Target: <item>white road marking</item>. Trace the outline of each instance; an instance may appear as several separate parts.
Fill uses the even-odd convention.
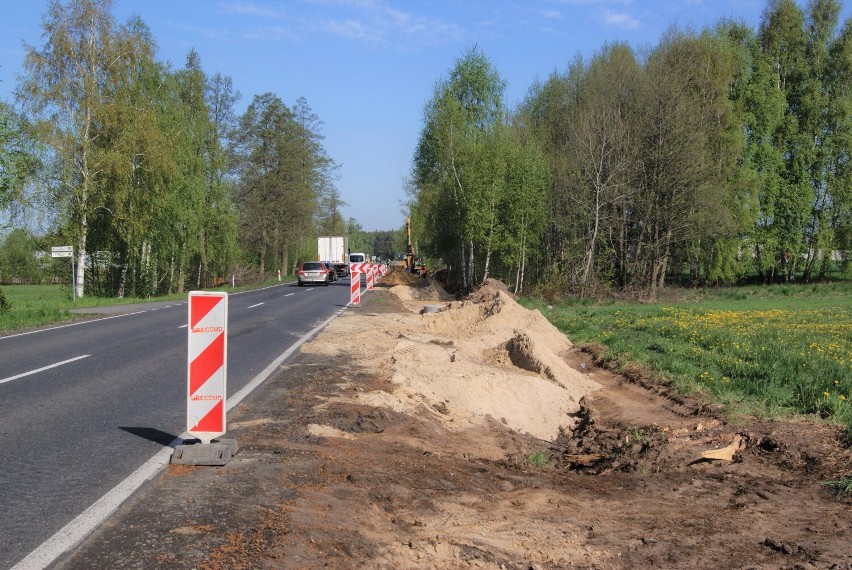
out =
[[[101,524],[132,494],[148,480],[154,477],[169,463],[174,448],[191,437],[186,431],[167,446],[158,452],[139,468],[57,532],[15,565],[11,570],[42,570],[50,565],[63,554],[81,541]],[[226,410],[230,410],[238,404],[277,370],[279,366],[301,346],[345,311],[345,306],[303,336],[272,362],[243,388],[227,401]]]
[[[188,324],[184,324],[178,327],[180,329],[189,327],[188,326]]]
[[[263,302],[262,302],[246,307],[249,309],[257,307],[262,305],[266,303]]]
[[[56,363],[40,368],[26,372],[10,377],[4,379],[0,379],[0,384],[8,382],[54,368],[79,360],[89,357],[91,355],[82,355],[77,357]]]
[[[73,323],[52,327],[15,334],[0,337],[0,341],[5,339],[12,338],[34,334],[70,327],[88,324],[102,321],[112,319],[130,316],[145,313],[145,310],[117,315]]]
[[[294,293],[288,293],[290,294],[285,294],[284,297],[288,297],[296,294]]]

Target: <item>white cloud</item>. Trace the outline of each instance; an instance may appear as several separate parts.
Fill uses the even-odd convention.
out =
[[[610,10],[605,10],[602,14],[603,23],[623,29],[637,29],[640,25],[640,21],[629,14],[621,12],[614,12]]]
[[[266,27],[253,28],[244,30],[241,34],[242,37],[249,40],[278,41],[280,40],[297,41],[300,37],[292,30],[282,26],[270,26]]]
[[[303,39],[306,34],[327,34],[358,42],[394,44],[407,47],[428,46],[459,41],[467,35],[461,25],[430,15],[424,15],[402,9],[419,4],[392,4],[385,0],[303,0],[297,4],[277,1],[229,0],[221,2],[218,6],[220,12],[242,16],[253,17],[267,21],[282,21],[290,26],[280,27],[261,27],[244,31],[240,34],[247,39]],[[282,6],[289,8],[287,14]]]
[[[218,4],[221,12],[228,14],[251,16],[255,16],[270,19],[279,19],[284,17],[284,10],[274,8],[268,4],[264,5],[259,5],[249,1],[238,0],[238,1]]]
[[[321,24],[320,29],[325,32],[345,38],[364,41],[377,41],[383,37],[382,31],[371,27],[358,20],[352,19],[346,20],[327,20]]]

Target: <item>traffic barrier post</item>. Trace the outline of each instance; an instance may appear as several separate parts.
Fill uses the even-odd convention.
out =
[[[359,264],[355,263],[350,263],[350,305],[356,305],[360,304],[360,281]]]

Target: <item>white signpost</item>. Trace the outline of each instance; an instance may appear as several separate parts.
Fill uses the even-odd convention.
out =
[[[51,248],[51,257],[56,258],[73,257],[73,246],[55,246]]]
[[[71,258],[71,277],[72,295],[72,299],[76,299],[75,282],[74,258],[73,255],[73,246],[53,246],[51,249],[51,258]]]

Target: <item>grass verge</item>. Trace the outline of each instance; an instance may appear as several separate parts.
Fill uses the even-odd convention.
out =
[[[677,390],[685,393],[704,392],[724,404],[731,413],[775,417],[793,413],[817,416],[852,426],[852,283],[826,285],[742,287],[717,290],[686,291],[677,302],[652,304],[612,302],[593,305],[568,301],[551,305],[532,299],[521,300],[528,307],[537,308],[575,343],[599,343],[605,347],[603,359],[616,361],[621,368],[640,366],[663,378]]]
[[[187,293],[176,294],[153,298],[118,298],[86,297],[72,301],[70,285],[6,285],[1,288],[9,306],[9,310],[0,310],[0,333],[10,331],[59,323],[81,317],[80,315],[68,312],[73,308],[100,307],[105,306],[187,299]],[[233,288],[223,286],[210,291],[226,291],[230,293],[253,289],[264,286],[278,284],[277,278],[272,277],[261,284]],[[288,277],[284,282],[294,280]]]

